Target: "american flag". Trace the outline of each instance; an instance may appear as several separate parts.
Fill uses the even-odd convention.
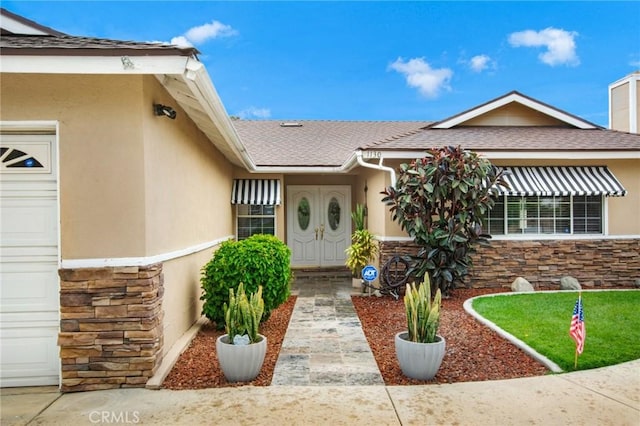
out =
[[[577,301],[576,301],[571,322],[569,333],[571,337],[575,340],[576,344],[576,350],[577,354],[581,354],[583,351],[586,334],[582,301],[581,297],[580,295]]]

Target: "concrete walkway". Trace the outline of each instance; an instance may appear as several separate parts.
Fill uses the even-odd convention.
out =
[[[611,367],[557,375],[497,381],[414,386],[295,386],[243,387],[182,391],[135,389],[124,389],[79,393],[59,394],[54,387],[37,393],[33,391],[2,389],[2,425],[87,425],[108,423],[158,425],[416,425],[593,425],[636,426],[640,424],[640,360]]]
[[[180,391],[137,389],[123,389],[78,393],[60,394],[56,387],[1,389],[1,425],[84,425],[107,424],[182,425],[478,425],[640,425],[640,360],[605,368],[555,375],[508,380],[415,386],[384,386],[349,298],[352,291],[343,281],[324,280],[312,286],[297,282],[292,291],[298,298],[276,368],[272,386],[264,387],[247,386],[213,389]],[[318,335],[324,336],[323,341],[314,341]]]

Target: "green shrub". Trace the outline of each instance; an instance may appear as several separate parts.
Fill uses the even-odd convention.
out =
[[[255,293],[262,285],[265,308],[263,320],[267,319],[272,311],[287,300],[290,295],[290,282],[292,278],[292,273],[290,267],[290,249],[276,237],[271,235],[256,234],[245,240],[239,241],[227,241],[222,243],[209,262],[202,267],[200,280],[203,293],[200,299],[204,301],[202,313],[219,328],[224,327],[224,312],[223,307],[229,296],[229,289],[237,289],[241,281],[248,293]]]

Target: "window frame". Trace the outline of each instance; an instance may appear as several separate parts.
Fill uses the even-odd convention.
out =
[[[277,236],[277,205],[265,204],[235,204],[235,241],[241,241],[239,234],[239,220],[242,218],[273,218],[273,234],[268,234],[271,235]],[[273,215],[250,215],[241,215],[238,209],[242,206],[248,206],[250,210],[251,206],[262,206],[263,208],[266,206],[273,207]],[[245,237],[245,239],[250,237]]]
[[[524,232],[518,233],[509,233],[508,224],[509,226],[508,207],[509,199],[516,199],[520,200],[521,207],[526,204],[521,201],[529,196],[500,194],[499,196],[503,201],[503,216],[502,220],[503,230],[503,234],[493,234],[483,229],[483,231],[491,235],[492,239],[497,240],[529,240],[552,239],[589,239],[595,237],[608,236],[608,197],[601,195],[591,195],[589,196],[600,197],[600,220],[601,232],[597,233],[574,233],[574,197],[585,197],[581,195],[577,196],[573,194],[568,195],[569,199],[570,217],[569,215],[570,227],[570,232],[566,233],[528,233]],[[487,215],[483,221],[485,223],[492,219],[488,210]],[[537,205],[539,210],[540,202],[540,198],[550,198],[546,196],[538,196],[538,201]],[[557,197],[562,199],[562,196]]]

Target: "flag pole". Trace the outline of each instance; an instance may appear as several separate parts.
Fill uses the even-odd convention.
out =
[[[577,344],[575,349],[574,356],[574,370],[577,370],[578,356],[578,346]],[[581,291],[579,291],[579,302],[577,303],[581,304]]]

